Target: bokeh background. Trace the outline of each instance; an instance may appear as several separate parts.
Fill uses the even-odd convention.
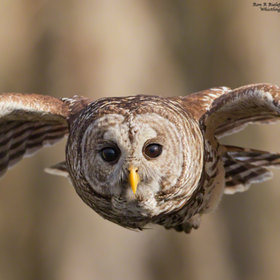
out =
[[[140,0],[63,0],[57,1],[39,0],[1,0],[0,5],[0,92],[36,92],[60,97],[78,94],[95,98],[136,94],[181,95],[215,86],[237,87],[248,83],[265,82],[280,84],[280,12],[262,12],[253,5],[253,1],[238,0],[234,1],[215,0],[209,1],[156,0],[152,1]],[[24,160],[9,172],[0,182],[0,280],[77,279],[158,279],[162,280],[177,279],[230,279],[279,279],[280,269],[280,171],[276,172],[273,180],[252,187],[248,192],[225,197],[216,212],[204,216],[200,229],[188,235],[165,230],[157,226],[143,232],[129,231],[102,219],[82,202],[66,179],[45,174],[43,168],[64,160],[65,141],[52,148],[41,150],[35,157]],[[251,126],[243,132],[223,140],[227,143],[280,152],[279,141],[280,125],[268,126]]]

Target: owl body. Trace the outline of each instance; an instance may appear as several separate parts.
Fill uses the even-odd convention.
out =
[[[178,231],[190,232],[192,228],[198,229],[201,215],[215,209],[224,194],[232,194],[247,190],[251,184],[271,178],[271,172],[266,168],[280,165],[280,154],[239,147],[222,145],[219,141],[221,137],[238,131],[250,123],[267,123],[277,121],[280,115],[280,89],[276,86],[265,84],[255,84],[241,87],[233,90],[225,87],[209,89],[182,97],[136,96],[113,98],[104,98],[96,101],[78,96],[60,99],[34,94],[17,94],[13,93],[0,95],[0,175],[22,158],[32,154],[41,147],[53,144],[67,134],[66,160],[48,169],[49,173],[69,177],[76,191],[83,201],[104,218],[127,228],[142,229],[149,223],[159,224],[168,229],[172,228]]]

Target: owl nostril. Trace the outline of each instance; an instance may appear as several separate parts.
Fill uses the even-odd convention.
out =
[[[131,166],[127,168],[128,173],[130,173],[133,169],[134,172],[138,173],[138,168],[136,168]]]

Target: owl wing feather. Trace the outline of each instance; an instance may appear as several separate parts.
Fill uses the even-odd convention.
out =
[[[201,91],[184,97],[175,98],[177,102],[181,103],[184,108],[193,115],[196,120],[200,122],[201,127],[203,131],[207,129],[207,131],[219,138],[239,131],[243,129],[250,123],[272,123],[276,121],[280,118],[280,89],[278,86],[269,84],[253,84],[233,89],[233,90],[227,87],[219,87]]]
[[[267,152],[258,150],[239,147],[229,146],[224,146],[226,151],[223,155],[222,159],[224,163],[225,173],[225,187],[224,194],[233,194],[237,192],[242,192],[248,189],[251,184],[261,182],[269,179],[272,177],[272,173],[267,167],[280,167],[280,154]]]
[[[197,114],[192,113],[200,123],[201,129],[207,139],[211,139],[214,136],[218,138],[237,132],[244,128],[251,123],[271,123],[280,119],[280,87],[268,84],[253,84],[231,90],[227,88],[222,92],[217,89],[212,89],[195,94],[186,97],[186,103],[190,100],[198,105],[201,104]],[[225,194],[231,194],[248,189],[250,184],[263,181],[271,178],[271,173],[266,167],[275,167],[279,166],[280,158],[280,154],[229,146],[224,146],[224,153],[222,157],[225,169],[225,184],[226,182]],[[212,95],[213,90],[220,93],[216,98]],[[189,111],[195,110],[187,105]],[[204,102],[208,99],[208,104]]]
[[[184,109],[192,114],[194,118],[198,121],[208,112],[211,107],[213,102],[218,98],[222,96],[231,91],[231,89],[227,87],[219,87],[215,88],[212,88],[198,92],[190,94],[186,96],[182,97],[171,97],[170,99],[175,101],[181,104]]]
[[[207,111],[201,117],[200,121],[207,131],[213,134],[217,137],[220,137],[234,133],[239,131],[247,125],[251,123],[269,123],[274,122],[280,119],[280,89],[278,86],[267,84],[254,84],[245,86],[232,90],[227,91],[212,101]]]
[[[68,105],[59,99],[53,97],[35,94],[10,93],[0,94],[0,177],[5,173],[7,169],[11,167],[24,157],[30,156],[42,147],[52,145],[65,136],[68,132],[68,127],[67,118],[69,114]]]

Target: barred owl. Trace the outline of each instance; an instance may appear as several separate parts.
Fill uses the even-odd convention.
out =
[[[59,99],[53,97],[34,94],[8,93],[0,95],[0,175],[24,157],[29,156],[42,147],[51,145],[67,135],[66,160],[48,169],[49,173],[63,175],[69,178],[83,201],[104,218],[129,229],[143,229],[149,223],[159,224],[168,229],[172,228],[178,231],[190,232],[192,228],[198,229],[201,215],[215,209],[223,194],[232,194],[247,190],[250,185],[270,178],[271,174],[267,167],[277,166],[280,162],[280,154],[219,144],[219,140],[222,136],[237,132],[250,123],[274,122],[280,115],[280,87],[267,84],[255,84],[245,86],[232,90],[226,87],[213,88],[183,97],[136,96],[113,98],[104,98],[96,101],[86,98],[77,96]]]

